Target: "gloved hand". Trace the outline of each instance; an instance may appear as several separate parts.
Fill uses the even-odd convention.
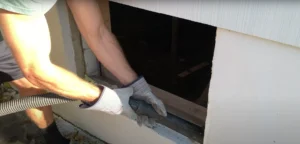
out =
[[[143,77],[141,77],[135,81],[131,84],[126,87],[117,89],[113,89],[113,90],[105,86],[101,85],[103,88],[100,98],[93,104],[84,103],[79,106],[82,108],[88,110],[102,111],[113,115],[122,115],[137,121],[137,122],[140,126],[143,124],[149,127],[153,127],[154,120],[145,116],[137,115],[131,108],[129,104],[129,99],[132,95],[133,96],[137,99],[143,100],[152,105],[156,112],[161,115],[163,116],[167,116],[167,113],[164,105],[161,100],[156,97],[151,91],[150,87],[149,86]]]
[[[111,89],[103,85],[98,86],[103,88],[101,94],[99,98],[94,104],[88,103],[84,103],[80,105],[80,108],[87,110],[102,111],[112,115],[123,115],[128,117],[132,119],[137,119],[137,115],[135,113],[131,108],[129,104],[129,99],[133,94],[133,88],[131,87],[116,89]]]
[[[139,77],[138,79],[128,86],[133,88],[133,97],[137,99],[143,100],[148,103],[152,105],[156,112],[162,116],[167,116],[167,112],[164,105],[161,100],[156,97],[152,92],[148,84],[144,78],[145,77]],[[137,121],[140,126],[142,123],[146,123],[151,125],[152,121],[151,119],[150,119],[146,116],[138,116],[138,117]]]

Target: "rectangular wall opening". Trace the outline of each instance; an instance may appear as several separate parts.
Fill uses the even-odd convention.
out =
[[[196,103],[205,107],[207,106],[207,96],[200,97],[202,95],[207,95],[205,91],[209,84],[211,76],[211,70],[216,34],[216,27],[211,26],[165,15],[144,10],[116,3],[110,1],[110,11],[112,31],[120,43],[130,64],[137,73],[143,75],[150,84],[192,102]]]

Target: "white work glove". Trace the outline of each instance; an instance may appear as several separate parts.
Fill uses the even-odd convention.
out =
[[[112,115],[122,115],[133,120],[137,121],[138,125],[140,126],[143,124],[148,127],[152,127],[154,122],[155,121],[151,120],[145,119],[145,116],[141,117],[136,114],[132,109],[129,104],[129,99],[133,94],[133,88],[131,87],[121,88],[115,89],[111,89],[105,86],[101,85],[102,89],[101,95],[97,101],[94,104],[86,103],[81,104],[80,107],[81,108],[86,110],[99,111],[105,112]]]
[[[112,115],[123,115],[128,117],[132,119],[137,119],[137,117],[135,113],[131,108],[129,104],[129,99],[133,94],[133,88],[131,87],[116,89],[111,89],[103,85],[101,85],[99,86],[103,88],[99,98],[94,104],[86,103],[81,104],[80,107],[81,108],[86,110],[101,111],[105,112]]]
[[[109,88],[105,86],[101,85],[103,88],[101,95],[97,101],[93,104],[84,103],[80,105],[80,109],[81,108],[88,110],[101,111],[114,115],[122,115],[134,120],[138,121],[137,122],[140,126],[143,124],[148,127],[152,127],[154,122],[154,120],[145,116],[141,115],[137,115],[132,109],[129,104],[129,98],[132,96],[137,99],[142,100],[152,105],[152,106],[158,114],[162,115],[163,116],[167,116],[167,113],[163,103],[152,93],[150,88],[149,86],[143,77],[141,77],[130,85],[124,88],[112,89]]]
[[[141,77],[139,78],[131,84],[128,86],[133,88],[133,97],[140,100],[143,100],[149,104],[153,105],[152,106],[158,114],[165,117],[167,116],[167,112],[164,105],[162,101],[155,96],[152,92],[148,84],[144,78],[145,77]],[[148,118],[147,116],[143,116],[139,115],[137,121],[140,126],[143,122],[144,124],[146,123],[148,127],[153,123],[153,120]]]

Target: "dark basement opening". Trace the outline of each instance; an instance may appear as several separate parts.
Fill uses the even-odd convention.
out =
[[[130,64],[137,73],[143,75],[151,85],[155,86],[185,99],[207,107],[207,95],[200,98],[201,95],[209,84],[211,76],[211,69],[215,43],[216,31],[216,27],[190,21],[162,14],[152,12],[132,7],[112,2],[110,2],[110,11],[112,31],[120,43]]]

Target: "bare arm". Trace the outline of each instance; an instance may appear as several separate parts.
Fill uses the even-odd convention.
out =
[[[137,75],[132,69],[129,65],[119,45],[114,36],[107,28],[104,23],[97,1],[93,0],[83,1],[85,0],[67,0],[68,5],[70,8],[81,33],[96,56],[99,61],[115,76],[119,79],[122,84],[128,84],[137,79]]]
[[[145,101],[152,105],[156,112],[163,116],[168,116],[165,108],[163,102],[154,95],[145,79],[142,77],[137,79],[137,75],[132,69],[129,65],[117,41],[114,36],[107,28],[102,17],[100,9],[96,0],[67,0],[69,6],[72,12],[78,27],[81,33],[96,56],[101,63],[115,76],[119,79],[121,83],[126,85],[132,82],[131,86],[133,89],[133,95],[137,98]],[[135,80],[137,80],[134,83],[132,83]],[[143,118],[139,119],[143,121]]]
[[[44,15],[38,16],[27,16],[19,14],[9,12],[4,10],[0,10],[0,26],[4,37],[6,41],[10,47],[14,56],[24,75],[31,83],[38,87],[46,89],[66,97],[69,98],[81,100],[89,102],[96,100],[99,96],[100,92],[99,88],[81,79],[74,74],[66,70],[51,63],[49,56],[51,48],[50,36],[46,19]]]

